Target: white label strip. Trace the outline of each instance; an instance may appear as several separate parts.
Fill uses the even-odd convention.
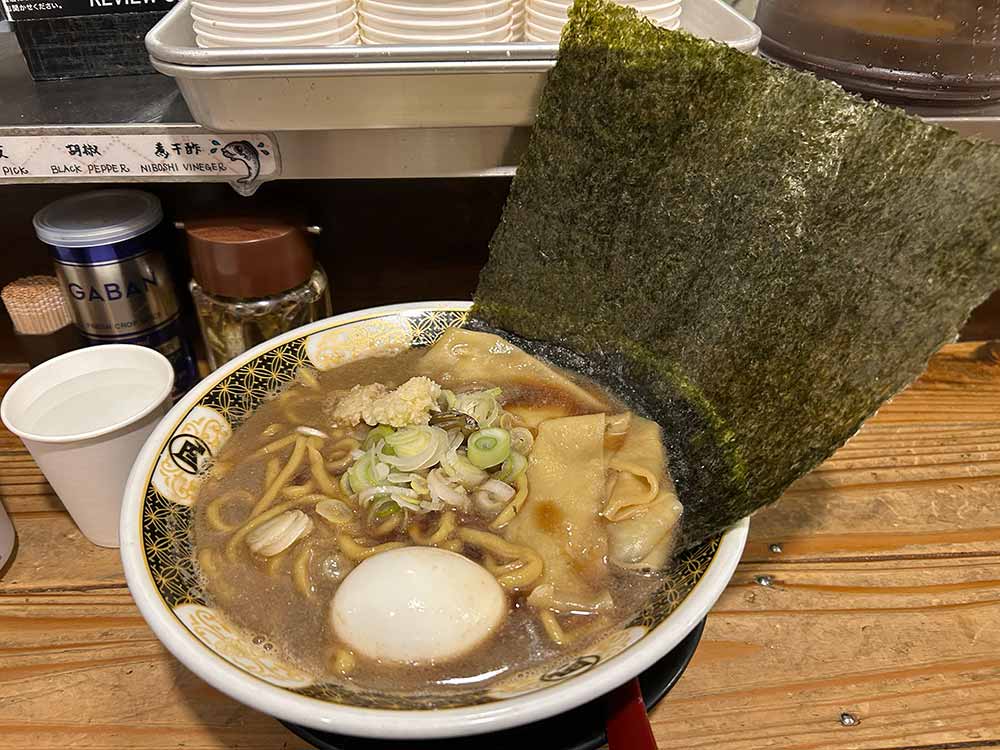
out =
[[[103,179],[114,182],[139,178],[147,180],[220,181],[250,185],[278,177],[280,173],[278,155],[273,138],[264,134],[162,134],[0,136],[0,182],[21,179],[46,181],[64,179],[72,181]]]

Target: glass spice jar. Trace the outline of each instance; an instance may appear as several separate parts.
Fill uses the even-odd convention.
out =
[[[327,275],[315,259],[312,244],[302,228],[286,223],[264,219],[235,219],[189,222],[185,226],[193,273],[190,289],[193,297],[210,367],[214,369],[247,350],[277,335],[330,315],[331,307]]]

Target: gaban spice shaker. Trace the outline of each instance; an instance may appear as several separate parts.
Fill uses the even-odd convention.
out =
[[[40,210],[33,219],[38,238],[50,246],[57,275],[70,306],[75,323],[88,344],[119,343],[135,344],[154,348],[169,359],[175,371],[175,395],[183,393],[195,382],[197,372],[191,348],[183,336],[175,287],[161,249],[165,235],[162,227],[163,211],[158,197],[142,191],[121,189],[86,192],[57,201]]]
[[[282,333],[330,315],[331,304],[326,274],[316,261],[312,244],[303,228],[282,221],[256,218],[189,222],[185,226],[193,273],[190,289],[194,300],[210,366],[216,368],[254,346]]]

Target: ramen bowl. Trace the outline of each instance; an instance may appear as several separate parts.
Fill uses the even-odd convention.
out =
[[[218,452],[236,428],[265,399],[293,379],[300,367],[325,370],[367,357],[430,345],[445,331],[466,322],[470,302],[433,302],[388,306],[336,316],[278,336],[216,370],[180,400],[154,430],[135,463],[125,491],[120,530],[121,553],[129,589],[150,628],[178,660],[209,684],[244,704],[282,720],[328,732],[383,739],[433,739],[476,734],[510,728],[553,716],[597,698],[641,673],[668,653],[702,620],[726,586],[741,556],[749,526],[746,520],[700,546],[679,555],[660,585],[637,612],[602,638],[560,655],[558,662],[524,666],[485,685],[456,685],[446,691],[382,692],[346,681],[332,682],[284,661],[267,637],[238,628],[205,596],[192,559],[193,505],[205,462]]]

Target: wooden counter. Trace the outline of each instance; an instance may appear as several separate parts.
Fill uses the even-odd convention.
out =
[[[652,715],[661,749],[930,750],[1000,747],[1000,344],[965,343],[946,347],[915,386],[895,399],[828,463],[799,482],[778,505],[759,514],[753,522],[749,547],[733,581],[709,618],[703,642],[686,676]],[[153,637],[130,600],[116,551],[96,548],[81,537],[16,437],[0,430],[0,495],[16,526],[20,542],[14,561],[0,577],[0,749],[127,748],[300,748],[304,746],[275,721],[227,699],[180,666]],[[1,391],[14,377],[0,375]]]

